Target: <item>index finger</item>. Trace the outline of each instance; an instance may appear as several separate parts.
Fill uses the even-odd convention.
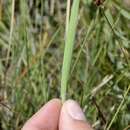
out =
[[[61,107],[62,105],[60,100],[58,99],[54,99],[50,101],[44,106],[35,114],[28,120],[22,129],[23,130],[58,130],[58,126],[59,118]]]

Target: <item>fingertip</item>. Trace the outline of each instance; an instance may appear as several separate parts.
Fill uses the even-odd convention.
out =
[[[75,120],[86,121],[86,118],[80,106],[76,101],[72,100],[67,100],[69,101],[66,101],[63,107],[65,107],[69,115],[69,117],[70,115],[72,119]]]
[[[60,99],[56,98],[53,99],[48,102],[52,102],[57,103],[61,105],[62,103]]]
[[[72,100],[69,100],[65,102],[62,107],[60,116],[59,129],[60,130],[73,130],[71,129],[78,130],[92,130],[91,126],[89,124],[86,120],[85,116],[80,106],[76,101]]]
[[[60,112],[62,105],[61,100],[57,99],[53,99],[46,104],[35,114],[27,121],[22,130],[28,130],[32,129],[37,130],[46,129],[53,130],[57,130],[58,125],[59,121]]]

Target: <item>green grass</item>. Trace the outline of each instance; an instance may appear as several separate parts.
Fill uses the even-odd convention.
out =
[[[58,98],[62,97],[62,101],[70,98],[78,101],[82,107],[85,113],[87,118],[92,124],[95,130],[101,129],[108,130],[122,130],[129,127],[130,117],[130,94],[129,90],[130,80],[130,13],[130,9],[129,1],[126,5],[126,0],[106,0],[102,6],[98,7],[90,0],[80,0],[80,7],[79,4],[79,0],[75,0],[71,4],[65,0],[33,0],[31,4],[30,0],[5,0],[0,2],[0,130],[20,130],[27,119],[49,100],[53,98]]]
[[[62,72],[61,87],[61,97],[63,102],[64,102],[66,98],[67,84],[69,77],[71,62],[72,58],[72,54],[74,46],[74,42],[76,31],[76,29],[78,17],[79,6],[80,0],[76,0],[78,1],[73,1],[73,3],[71,11],[70,20],[66,26],[67,27],[66,31],[67,29],[66,34],[66,43],[64,52],[64,56],[63,65]]]

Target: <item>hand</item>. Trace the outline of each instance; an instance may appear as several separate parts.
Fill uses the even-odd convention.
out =
[[[34,115],[28,120],[22,129],[23,130],[92,130],[91,126],[87,123],[86,119],[80,107],[77,102],[73,101],[74,100],[69,100],[67,101],[62,105],[61,101],[58,99],[54,99],[50,101],[44,106]]]

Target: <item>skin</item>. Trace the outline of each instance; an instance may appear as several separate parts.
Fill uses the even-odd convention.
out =
[[[89,124],[86,120],[84,115],[80,111],[81,115],[77,115],[78,111],[77,113],[76,111],[80,109],[76,109],[76,106],[73,106],[75,105],[77,105],[79,108],[78,103],[74,102],[76,101],[70,100],[66,101],[63,105],[59,99],[53,99],[46,104],[35,114],[26,122],[22,129],[23,130],[93,130]],[[68,106],[71,106],[71,107],[73,114],[76,118],[76,119],[72,117],[68,111]],[[72,104],[75,104],[73,105],[72,107]],[[76,113],[74,113],[75,111]]]

